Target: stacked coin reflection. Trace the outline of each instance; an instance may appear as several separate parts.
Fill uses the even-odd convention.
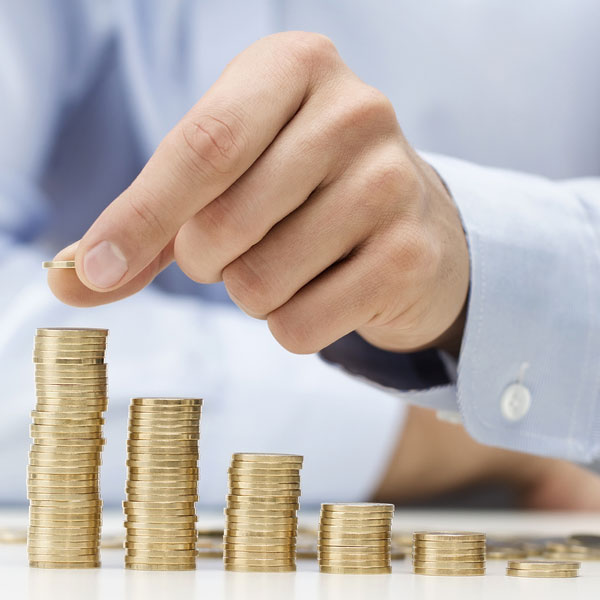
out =
[[[124,504],[126,535],[125,545],[126,549],[125,564],[127,568],[141,570],[190,570],[196,567],[196,521],[195,504],[197,500],[199,428],[202,400],[191,398],[134,398],[131,403],[129,419],[127,499]]]
[[[30,501],[28,540],[30,566],[50,568],[87,568],[100,566],[99,548],[101,521],[101,502],[99,492],[99,468],[101,463],[103,412],[107,407],[107,377],[105,356],[107,329],[68,329],[49,328],[37,330],[34,345],[35,380],[37,401],[32,416],[31,436],[33,441],[29,457],[28,478],[28,497]]]
[[[370,503],[359,503],[339,504],[322,504],[319,525],[318,556],[320,571],[326,573],[382,574],[391,572],[391,531],[394,508],[394,504]]]
[[[231,571],[282,572],[295,570],[297,525],[297,511],[299,507],[300,485],[300,472],[303,456],[280,454],[257,454],[239,453],[233,455],[229,475],[229,492],[225,512],[226,518],[223,550],[225,569]]]
[[[472,576],[485,574],[486,554],[486,537],[484,533],[470,532],[415,532],[413,536],[413,572],[417,574],[428,575],[457,576]]]
[[[509,560],[507,567],[507,575],[515,577],[540,578],[570,578],[577,577],[579,573],[580,563],[577,561],[538,561],[516,560]]]

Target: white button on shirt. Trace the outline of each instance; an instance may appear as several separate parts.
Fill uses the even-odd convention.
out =
[[[501,399],[501,410],[504,417],[510,421],[518,421],[525,417],[529,411],[531,404],[531,394],[528,388],[520,383],[513,383],[506,388],[503,393]]]

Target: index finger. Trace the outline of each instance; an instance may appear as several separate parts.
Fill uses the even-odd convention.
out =
[[[310,62],[302,59],[302,39],[295,45],[286,40],[286,34],[278,34],[259,41],[248,48],[232,61],[214,85],[167,135],[133,183],[105,209],[80,241],[75,257],[77,273],[82,282],[93,290],[104,292],[117,289],[129,282],[154,260],[173,238],[185,222],[224,191],[248,169],[300,107],[310,87]]]

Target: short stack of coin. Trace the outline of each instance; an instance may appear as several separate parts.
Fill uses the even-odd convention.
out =
[[[284,454],[270,454],[238,453],[233,455],[229,472],[229,491],[225,513],[226,517],[223,548],[225,569],[229,571],[278,572],[296,571],[297,511],[299,507],[300,485],[300,472],[303,456]]]
[[[195,503],[197,499],[198,471],[198,442],[202,400],[195,398],[135,398],[131,401],[129,417],[126,500],[124,506],[126,535],[125,544],[125,568],[140,570],[191,570],[196,568],[196,520]]]
[[[515,577],[538,578],[570,578],[577,577],[579,573],[580,563],[576,561],[539,561],[517,560],[510,560],[508,562],[506,575]]]
[[[413,572],[423,575],[458,576],[473,576],[485,574],[486,556],[486,537],[484,533],[468,532],[415,532],[413,536]]]
[[[394,511],[394,504],[369,503],[338,504],[322,504],[319,523],[318,556],[320,571],[324,573],[357,574],[382,574],[391,572],[391,530]]]
[[[101,501],[99,491],[99,469],[101,464],[103,412],[107,407],[107,374],[105,360],[107,329],[46,328],[37,330],[34,343],[35,380],[37,401],[32,416],[31,436],[33,441],[30,452],[27,483],[30,506],[28,537],[28,551],[30,566],[46,568],[91,568],[100,566],[99,548],[101,524]]]

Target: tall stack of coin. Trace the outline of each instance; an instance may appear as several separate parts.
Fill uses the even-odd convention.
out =
[[[101,523],[101,501],[99,491],[99,469],[101,463],[103,412],[107,407],[107,374],[105,360],[107,329],[69,329],[48,328],[37,330],[34,345],[35,380],[37,401],[32,416],[31,436],[33,441],[29,457],[28,478],[28,497],[30,501],[28,540],[30,566],[50,568],[87,568],[100,566],[99,546]]]
[[[320,571],[325,573],[360,574],[379,574],[391,572],[391,531],[394,508],[394,504],[369,503],[338,504],[322,504],[319,525],[318,556]]]
[[[486,553],[486,537],[484,533],[468,532],[415,532],[413,536],[413,572],[417,574],[428,575],[459,576],[485,575]]]
[[[124,503],[126,538],[125,566],[130,569],[145,570],[191,570],[196,568],[196,520],[195,503],[197,499],[198,471],[198,442],[202,400],[195,398],[133,398],[130,406],[127,467],[128,475],[126,490],[127,499]]]
[[[229,473],[229,492],[225,512],[226,518],[223,549],[225,569],[231,571],[280,572],[295,571],[297,526],[297,511],[299,507],[300,485],[300,472],[303,456],[283,454],[260,454],[238,453],[233,455]]]
[[[538,561],[516,560],[509,560],[507,567],[507,575],[517,577],[540,578],[570,578],[577,577],[579,573],[580,563],[576,561]]]

